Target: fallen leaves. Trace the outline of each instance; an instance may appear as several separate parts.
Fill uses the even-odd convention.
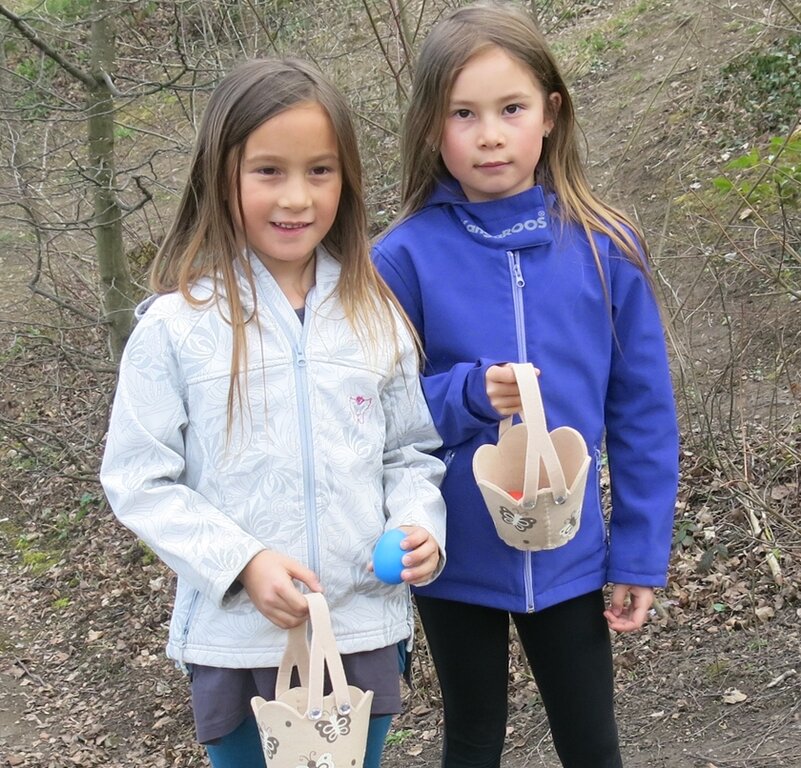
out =
[[[747,700],[748,696],[742,692],[735,688],[731,688],[724,691],[722,698],[723,702],[730,705],[737,704]]]

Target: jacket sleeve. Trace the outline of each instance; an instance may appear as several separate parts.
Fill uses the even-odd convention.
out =
[[[441,571],[445,563],[445,505],[439,490],[444,474],[444,463],[430,454],[442,444],[434,426],[420,387],[417,355],[408,334],[403,332],[400,341],[402,354],[392,375],[385,384],[381,393],[381,402],[385,417],[386,433],[383,460],[383,486],[388,529],[408,525],[420,526],[428,531],[440,546],[440,561],[433,580]],[[403,322],[397,317],[398,325]]]
[[[445,372],[423,374],[421,378],[424,394],[436,427],[446,447],[456,446],[470,439],[479,432],[500,421],[501,417],[491,405],[487,396],[485,384],[486,371],[490,366],[510,361],[482,359],[457,363]],[[402,254],[394,258],[378,245],[373,250],[373,260],[378,270],[406,312],[425,346],[425,322],[421,292],[414,268],[409,259]]]
[[[611,295],[615,334],[613,340],[611,367],[605,407],[606,439],[610,473],[612,511],[610,523],[610,553],[607,577],[611,583],[658,587],[665,584],[672,539],[672,529],[678,483],[678,430],[672,385],[662,324],[653,291],[645,276],[634,264],[620,257],[612,268]]]
[[[229,589],[247,562],[264,547],[186,483],[187,470],[184,446],[184,431],[188,422],[183,377],[166,323],[149,315],[134,329],[122,358],[100,477],[108,501],[117,518],[147,544],[175,572],[217,605],[222,603]]]

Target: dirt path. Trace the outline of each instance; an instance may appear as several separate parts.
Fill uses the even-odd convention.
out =
[[[26,719],[26,700],[22,694],[18,682],[5,671],[0,676],[0,756],[5,751],[10,751],[24,744],[29,745],[35,744],[38,737],[38,730],[34,722],[30,719]]]

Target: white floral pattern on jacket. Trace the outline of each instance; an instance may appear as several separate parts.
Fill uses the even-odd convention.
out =
[[[423,525],[445,551],[445,510],[438,488],[445,467],[429,453],[441,444],[420,389],[414,346],[404,330],[397,353],[390,338],[378,349],[366,349],[349,324],[335,295],[340,265],[320,248],[317,255],[316,284],[309,295],[303,325],[270,274],[254,256],[250,258],[257,284],[258,322],[248,323],[247,400],[227,438],[227,402],[230,373],[231,330],[224,317],[226,302],[194,308],[178,294],[161,295],[148,306],[130,338],[123,357],[101,473],[102,484],[115,515],[177,573],[177,591],[166,653],[180,663],[247,668],[279,665],[287,635],[256,611],[244,590],[232,589],[238,574],[255,554],[265,548],[281,551],[314,569],[324,589],[341,654],[383,647],[411,636],[412,614],[408,587],[383,585],[367,568],[374,544],[384,530],[405,525]],[[209,295],[211,284],[205,281],[194,290],[197,296]],[[250,291],[240,269],[243,297]]]

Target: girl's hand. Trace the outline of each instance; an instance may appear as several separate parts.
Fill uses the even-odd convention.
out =
[[[487,369],[485,376],[485,383],[487,395],[492,406],[500,415],[507,417],[518,413],[523,409],[518,385],[512,368],[506,365],[495,365]],[[539,370],[535,368],[537,375],[539,375]]]
[[[286,629],[299,625],[305,620],[308,613],[307,602],[302,592],[298,589],[293,580],[297,580],[303,583],[313,592],[323,592],[322,587],[313,571],[288,556],[269,550],[262,550],[250,560],[238,577],[251,600],[259,611],[270,621],[279,627]]]
[[[615,585],[613,589],[609,608],[603,613],[611,630],[621,633],[632,632],[641,628],[648,617],[648,613],[653,603],[654,593],[653,588],[633,585]]]
[[[426,529],[418,526],[401,526],[400,530],[407,534],[400,544],[401,548],[408,551],[402,558],[404,568],[400,575],[404,582],[413,585],[419,585],[427,583],[433,576],[439,563],[440,555],[439,547],[436,541]]]

